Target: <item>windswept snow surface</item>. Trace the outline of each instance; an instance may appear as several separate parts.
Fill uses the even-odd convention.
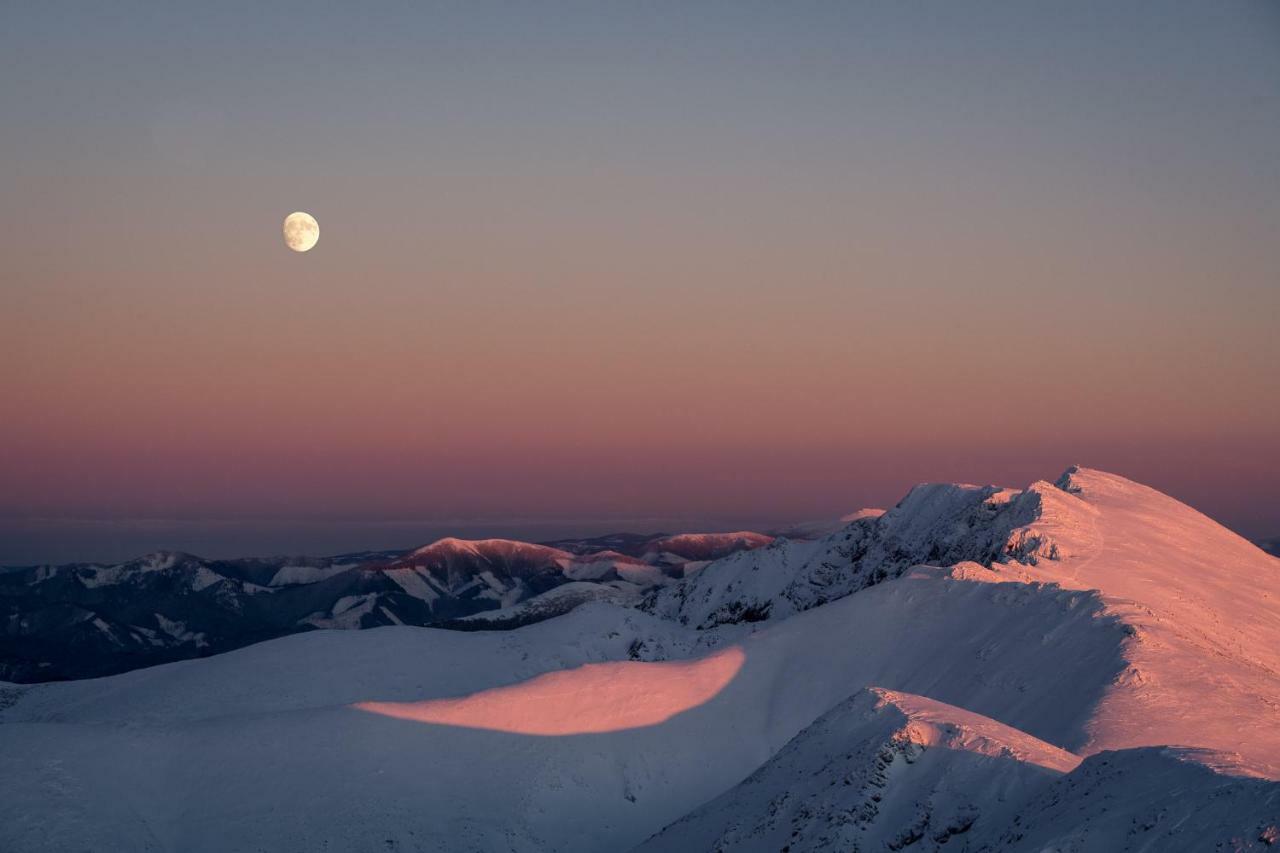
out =
[[[915,695],[873,688],[857,693],[800,733],[763,767],[731,791],[672,826],[640,848],[644,851],[826,849],[843,850],[930,849],[956,839],[955,849],[963,849],[966,834],[979,822],[995,826],[1011,826],[1029,790],[1040,790],[1081,763],[1081,758],[988,718]]]
[[[1087,761],[995,721],[923,697],[871,688],[836,707],[810,726],[740,785],[673,825],[640,847],[638,853],[698,851],[902,850],[921,851],[1094,851],[1262,850],[1271,845],[1280,808],[1280,784],[1216,774],[1194,752],[1153,748],[1098,753]]]
[[[405,627],[303,633],[219,655],[93,680],[0,688],[0,850],[32,850],[623,850],[646,841],[658,850],[1249,850],[1280,840],[1280,737],[1273,731],[1280,706],[1280,562],[1168,497],[1113,475],[1074,469],[1055,484],[1040,482],[1022,491],[961,486],[920,487],[882,518],[863,517],[818,543],[781,542],[711,563],[636,610],[601,601],[511,632],[461,632]],[[756,608],[753,618],[732,618],[735,601]]]
[[[1007,568],[1018,579],[1059,584],[1066,589],[1099,589],[1107,612],[1122,622],[1130,636],[1124,646],[1125,668],[1088,723],[1086,751],[1169,744],[1219,750],[1219,763],[1237,772],[1280,778],[1280,725],[1263,723],[1280,721],[1280,561],[1200,513],[1152,489],[1117,476],[1075,468],[1053,485],[1038,482],[1029,489],[1041,496],[1042,511],[1030,529],[1034,535],[1059,544],[1067,558]]]

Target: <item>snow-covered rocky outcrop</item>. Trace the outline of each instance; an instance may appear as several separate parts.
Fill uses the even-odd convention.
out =
[[[881,515],[862,513],[840,529],[815,541],[776,540],[766,547],[740,552],[710,564],[683,583],[655,590],[641,607],[659,615],[702,629],[726,623],[751,622],[781,618],[831,601],[898,575],[921,562],[943,566],[970,560],[986,565],[1001,561],[1033,562],[1061,557],[1061,547],[1036,526],[1046,500],[1054,501],[1053,487],[1041,482],[1024,491],[963,485],[929,484],[916,487],[895,508]]]
[[[601,600],[515,630],[466,632],[407,627],[297,634],[218,655],[95,680],[0,687],[0,850],[227,851],[270,849],[560,851],[659,849],[1102,851],[1267,850],[1280,838],[1280,654],[1280,561],[1173,499],[1115,475],[1075,468],[1059,479],[1018,491],[969,487],[922,487],[869,529],[813,547],[859,543],[840,564],[797,559],[754,600],[770,603],[768,618],[754,623],[707,623],[688,596],[649,612]],[[680,583],[694,589],[727,565],[793,547],[774,545],[709,564]]]

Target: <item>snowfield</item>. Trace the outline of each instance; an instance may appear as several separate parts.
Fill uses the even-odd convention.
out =
[[[965,486],[920,486],[883,516],[865,512],[819,540],[759,542],[655,589],[637,606],[574,586],[543,603],[564,614],[510,631],[453,631],[408,627],[300,633],[219,655],[84,681],[0,687],[0,850],[201,851],[587,851],[642,850],[1173,851],[1277,849],[1280,835],[1280,561],[1166,495],[1113,475],[1075,468],[1058,480],[1018,490]]]

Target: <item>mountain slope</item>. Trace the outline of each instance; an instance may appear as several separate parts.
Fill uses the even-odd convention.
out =
[[[923,697],[870,687],[841,703],[790,741],[777,755],[735,788],[671,826],[638,849],[644,852],[701,850],[774,851],[783,849],[896,850],[938,850],[953,840],[962,843],[975,827],[1011,825],[1029,791],[1039,790],[1080,764],[1080,758],[990,719]]]
[[[737,639],[738,629],[699,633],[636,611],[591,603],[558,618],[510,632],[465,633],[403,627],[296,635],[222,655],[90,681],[31,685],[0,716],[0,849],[195,850],[318,849],[377,850],[388,837],[409,850],[623,850],[737,783],[824,711],[867,684],[886,684],[994,715],[1047,739],[1078,740],[1089,709],[1117,669],[1122,632],[1092,611],[1086,596],[1018,585],[961,582],[936,573],[884,584]],[[628,696],[660,696],[671,682],[663,670],[630,670],[654,660],[696,661],[737,649],[740,664],[715,695],[665,705],[656,723],[605,732],[596,718],[570,720],[585,734],[536,735],[424,721],[388,714],[393,704],[470,697],[497,688],[532,685],[528,693],[506,693],[498,706],[517,719],[546,717],[535,677],[555,671],[587,684],[585,695],[600,695],[599,673],[573,668],[612,660]],[[1009,635],[1019,640],[989,654],[976,674],[978,656]],[[1045,624],[1069,626],[1053,642],[1042,644]]]
[[[962,849],[1248,849],[1266,844],[1273,827],[1280,749],[1268,725],[1280,703],[1274,663],[1278,561],[1170,498],[1112,475],[1075,469],[1056,483],[1041,482],[1019,492],[963,487],[928,489],[903,503],[892,528],[872,536],[856,567],[830,571],[849,591],[781,617],[784,602],[807,603],[794,572],[775,589],[768,619],[706,627],[598,601],[512,632],[455,632],[405,627],[296,635],[220,655],[89,681],[4,688],[0,708],[0,849],[192,850],[616,850],[653,840],[671,847],[689,830],[691,850],[709,836],[744,845],[802,828],[790,851],[814,850],[871,801],[877,808],[854,839]],[[983,559],[942,566],[897,566],[920,553],[941,563],[958,555]],[[708,572],[743,559],[730,556],[681,582],[692,587]],[[722,796],[742,804],[727,811],[710,802]],[[887,764],[878,757],[895,743],[903,747]],[[784,790],[793,798],[768,810]],[[886,563],[867,562],[876,547]]]
[[[670,561],[672,555],[678,561],[702,561],[719,559],[734,553],[748,551],[765,546],[773,541],[773,537],[749,531],[740,531],[728,533],[681,534],[657,538],[645,543],[643,553]]]
[[[1054,484],[1033,484],[1044,504],[1032,534],[1062,544],[1071,557],[1006,568],[1019,579],[1057,584],[1066,589],[1099,589],[1106,611],[1122,621],[1130,635],[1125,644],[1126,667],[1118,686],[1105,696],[1091,723],[1087,751],[1167,744],[1196,746],[1221,751],[1225,764],[1237,771],[1280,778],[1280,731],[1272,726],[1239,726],[1238,719],[1272,719],[1280,710],[1280,561],[1198,512],[1155,490],[1114,475],[1075,467]]]
[[[698,850],[735,851],[879,850],[1092,851],[1264,850],[1280,840],[1280,784],[1213,772],[1213,757],[1177,749],[1151,748],[1099,753],[1085,760],[988,718],[918,696],[871,688],[836,707],[794,738],[765,765],[728,792],[696,810],[637,848],[637,853]]]
[[[976,834],[973,848],[1010,853],[1014,851],[1073,850],[1082,853],[1126,853],[1151,850],[1172,851],[1228,850],[1264,852],[1280,844],[1280,784],[1266,780],[1221,774],[1212,769],[1216,758],[1195,750],[1149,747],[1094,754],[1070,773],[1039,789],[1033,798],[1021,802],[1018,817],[1009,827],[987,826]]]

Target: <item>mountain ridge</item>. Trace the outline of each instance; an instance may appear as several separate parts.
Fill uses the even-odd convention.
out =
[[[398,624],[442,624],[475,630],[465,617],[494,611],[489,628],[557,615],[561,609],[533,606],[514,618],[504,612],[565,584],[598,584],[599,594],[580,596],[578,602],[598,598],[627,601],[637,590],[678,579],[687,560],[672,551],[650,548],[650,543],[669,543],[670,534],[613,535],[577,541],[576,551],[516,540],[442,538],[415,549],[353,553],[324,558],[280,557],[213,560],[174,550],[160,550],[117,564],[85,563],[29,567],[0,574],[0,618],[8,629],[0,633],[0,679],[24,682],[102,676],[135,668],[217,653],[290,633],[320,629],[356,629]],[[722,551],[752,546],[755,540],[732,534],[686,534],[711,538]],[[631,553],[592,547],[606,544],[624,548]],[[574,600],[563,596],[561,607]]]
[[[1075,467],[1062,477],[1018,489],[943,485],[913,489],[895,509],[803,546],[783,540],[703,565],[657,589],[676,609],[597,599],[511,630],[452,631],[404,626],[294,634],[221,654],[85,681],[3,686],[0,692],[0,848],[18,850],[63,849],[233,851],[273,848],[543,850],[760,850],[887,849],[945,851],[1266,850],[1280,840],[1280,738],[1264,725],[1279,709],[1280,562],[1189,507],[1123,477]],[[700,620],[748,600],[770,605],[762,619]]]

